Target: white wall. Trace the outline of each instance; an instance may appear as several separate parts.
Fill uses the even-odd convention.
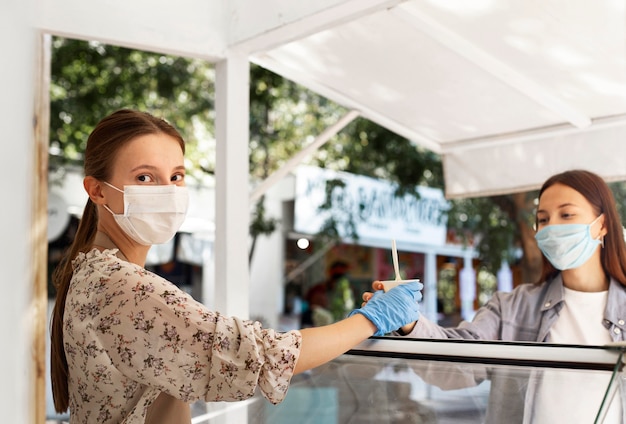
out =
[[[262,236],[258,238],[250,270],[250,318],[262,318],[265,326],[275,329],[279,328],[279,316],[282,312],[284,295],[284,229],[280,221],[277,230],[269,236]],[[280,181],[267,192],[265,199],[265,204],[267,217],[273,217],[281,220],[283,201],[293,198],[293,182],[288,178]]]
[[[29,307],[29,301],[33,283],[32,250],[30,244],[31,230],[33,185],[35,172],[34,165],[33,117],[34,105],[34,71],[37,52],[35,32],[29,21],[32,0],[11,0],[0,2],[0,52],[2,59],[0,70],[0,83],[2,87],[0,98],[0,126],[2,133],[0,140],[0,168],[5,176],[0,179],[0,191],[3,201],[0,210],[0,235],[3,245],[0,255],[0,338],[2,345],[0,352],[0,409],[3,423],[26,423],[30,421],[30,412],[33,408],[29,404],[32,392],[30,385],[31,345],[30,330],[32,326]]]

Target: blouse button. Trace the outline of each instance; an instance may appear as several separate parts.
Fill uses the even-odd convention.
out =
[[[626,323],[625,322],[623,319],[619,319],[621,320],[618,320],[618,324],[621,326],[622,326]]]
[[[619,328],[614,328],[614,330],[613,330],[615,334],[619,334],[621,333],[621,329]]]
[[[544,307],[548,308],[546,307],[550,307],[551,303],[550,301],[549,301],[545,303],[544,306]]]

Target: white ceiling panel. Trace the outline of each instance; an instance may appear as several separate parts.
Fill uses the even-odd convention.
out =
[[[306,0],[296,3],[289,0],[268,0],[251,2],[244,0],[158,2],[158,7],[144,0],[131,7],[122,0],[110,0],[98,15],[78,0],[39,0],[36,24],[41,30],[68,36],[105,41],[143,49],[203,57],[216,62],[229,59],[230,55],[248,55],[250,60],[299,83],[426,148],[442,155],[448,195],[454,197],[517,191],[540,185],[546,172],[528,172],[529,164],[545,163],[541,169],[560,169],[565,166],[585,167],[590,161],[601,164],[606,156],[626,157],[625,131],[621,124],[626,118],[626,0]],[[624,178],[617,161],[613,167],[598,167],[599,172],[608,179]],[[572,143],[582,147],[574,149],[567,147]]]
[[[446,171],[447,194],[452,197],[511,192],[536,188],[551,171],[572,167],[587,167],[590,156],[602,159],[606,154],[602,142],[626,157],[626,143],[610,139],[626,135],[621,123],[626,115],[626,18],[624,1],[549,0],[538,2],[523,0],[491,1],[444,0],[422,1],[404,1],[397,5],[339,22],[324,30],[253,55],[251,60],[312,89],[435,152],[442,154]],[[625,178],[621,162],[611,167],[593,166],[608,179]],[[609,121],[613,129],[600,131]],[[532,174],[517,178],[531,168]],[[578,148],[568,148],[573,142]],[[471,174],[482,174],[480,179]]]

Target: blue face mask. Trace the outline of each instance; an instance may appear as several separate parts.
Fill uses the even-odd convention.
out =
[[[545,256],[556,269],[561,270],[574,269],[584,264],[590,258],[601,243],[601,238],[594,239],[591,234],[591,227],[597,222],[601,215],[590,224],[564,224],[550,225],[537,232],[535,236],[539,248]]]

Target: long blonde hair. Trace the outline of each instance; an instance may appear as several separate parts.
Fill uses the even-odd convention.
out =
[[[56,291],[56,296],[51,325],[51,379],[55,410],[60,413],[67,411],[69,404],[68,375],[68,367],[63,338],[63,319],[67,295],[73,273],[72,260],[81,252],[87,252],[91,247],[97,230],[98,218],[96,205],[88,198],[74,240],[53,272],[52,278]],[[127,109],[123,109],[112,113],[98,123],[88,138],[84,160],[84,175],[93,177],[101,181],[109,180],[117,152],[130,141],[142,135],[163,133],[169,135],[178,141],[184,154],[184,141],[178,131],[163,119],[155,117],[147,113]]]

